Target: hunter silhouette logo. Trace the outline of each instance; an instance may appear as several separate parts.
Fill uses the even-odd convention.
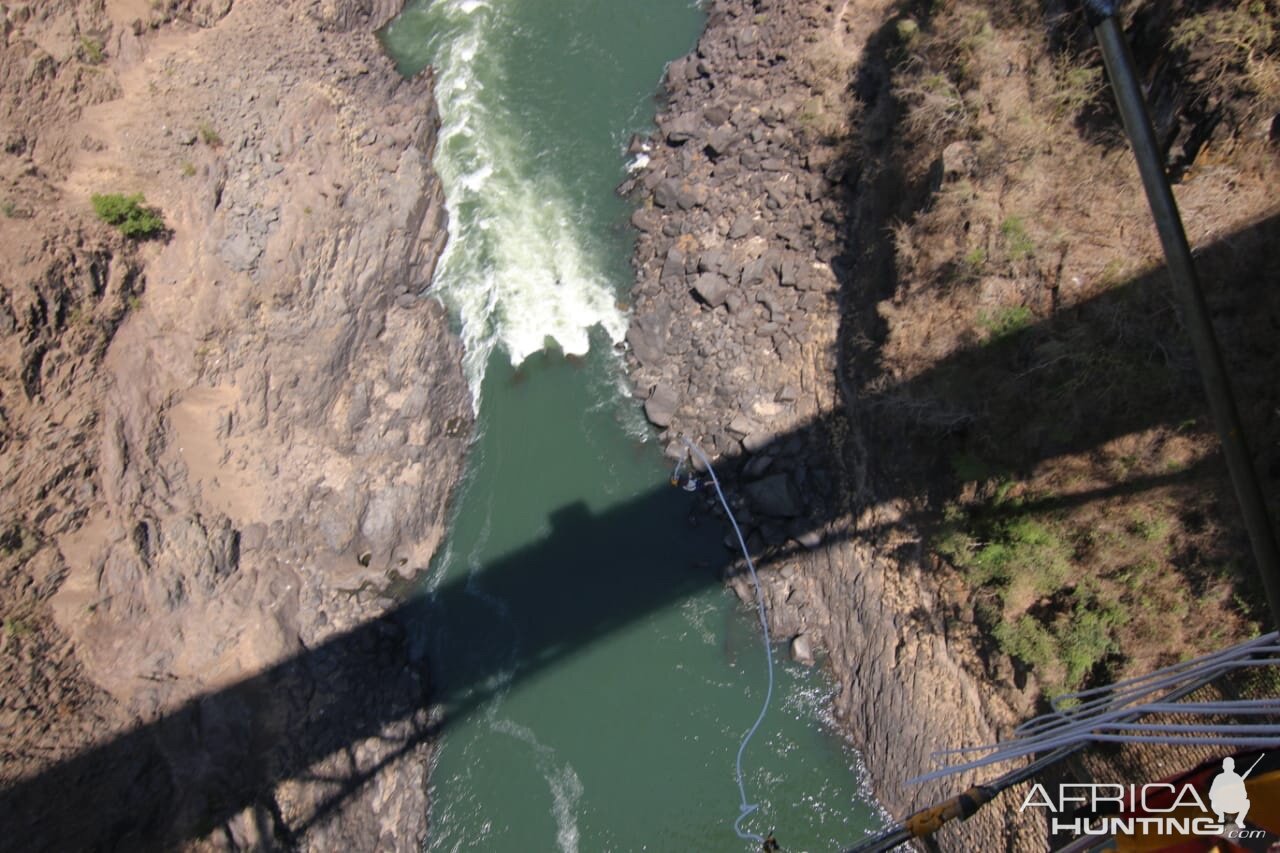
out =
[[[1223,770],[1213,781],[1209,790],[1210,804],[1220,823],[1226,824],[1225,814],[1236,814],[1235,825],[1243,829],[1250,805],[1244,781],[1266,754],[1260,756],[1243,776],[1234,772],[1235,764],[1234,759],[1230,757],[1224,758],[1222,764]]]

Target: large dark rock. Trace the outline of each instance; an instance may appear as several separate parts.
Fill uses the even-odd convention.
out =
[[[715,130],[708,136],[706,149],[713,157],[719,157],[726,154],[737,138],[737,134],[734,129],[730,127],[723,127]]]
[[[744,488],[749,505],[760,515],[776,517],[776,519],[793,519],[804,511],[804,503],[800,499],[800,495],[790,477],[785,474],[772,474],[761,480],[747,484]]]
[[[770,273],[766,259],[762,257],[754,260],[747,264],[742,273],[741,283],[745,287],[752,287],[766,282]]]
[[[723,255],[718,251],[712,250],[704,252],[699,256],[697,264],[697,271],[701,273],[712,272],[722,272]]]
[[[680,191],[680,183],[678,179],[671,178],[663,181],[657,185],[653,193],[653,201],[656,206],[662,208],[669,208],[675,206],[677,202],[678,195]]]
[[[686,259],[684,254],[677,246],[672,246],[667,252],[660,275],[660,283],[664,286],[678,285],[683,283],[686,270]]]
[[[731,115],[731,110],[725,104],[714,104],[706,109],[703,114],[705,120],[711,127],[716,127],[727,122]]]
[[[708,305],[714,308],[725,304],[726,298],[731,290],[730,282],[721,274],[708,272],[701,275],[694,281],[692,289],[696,296]]]
[[[680,210],[687,211],[697,206],[704,204],[709,193],[705,187],[701,185],[694,186],[686,183],[680,185],[675,196],[676,205]]]
[[[801,515],[803,508],[802,500],[788,474],[779,473],[746,485],[744,489],[751,507],[761,515],[784,518],[793,518]]]
[[[635,211],[630,220],[633,227],[642,232],[650,232],[658,230],[662,224],[656,212],[651,209],[645,208],[640,208]]]
[[[691,114],[682,114],[675,117],[664,126],[667,142],[674,145],[682,144],[697,135],[697,119]]]
[[[649,315],[637,317],[631,324],[626,336],[626,340],[635,356],[642,365],[657,366],[665,361],[666,329],[667,324],[665,313],[655,313]]]
[[[645,401],[644,408],[646,416],[655,426],[664,427],[669,426],[680,403],[680,395],[676,388],[665,381],[657,385],[649,398]]]

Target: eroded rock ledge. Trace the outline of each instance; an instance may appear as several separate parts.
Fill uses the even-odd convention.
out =
[[[462,467],[472,417],[459,351],[439,304],[422,297],[446,238],[442,190],[430,167],[437,123],[429,73],[404,81],[373,36],[403,5],[397,0],[220,0],[158,4],[63,2],[0,6],[5,42],[5,193],[22,215],[0,226],[16,278],[6,280],[0,315],[3,346],[5,571],[28,623],[3,651],[29,663],[5,689],[6,758],[14,757],[0,801],[7,836],[24,848],[207,846],[240,850],[283,843],[310,849],[418,849],[426,831],[426,691],[383,589],[425,567],[445,532],[447,499]],[[172,231],[167,242],[130,246],[92,220],[87,197],[96,192],[144,192]]]

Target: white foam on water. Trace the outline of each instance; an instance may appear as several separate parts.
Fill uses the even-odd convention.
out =
[[[495,714],[490,714],[489,719],[492,730],[510,736],[527,744],[534,750],[537,768],[547,783],[552,797],[552,810],[557,828],[557,845],[562,853],[577,853],[580,836],[577,813],[584,789],[580,778],[570,763],[559,764],[556,760],[555,750],[539,741],[533,729],[509,719],[498,719]]]
[[[719,614],[719,607],[718,602],[693,597],[682,602],[679,607],[688,630],[682,637],[690,631],[696,635],[704,645],[715,646],[718,642],[718,637],[714,628],[711,623]]]
[[[567,764],[548,779],[552,791],[554,815],[557,826],[557,842],[562,853],[577,853],[580,833],[577,823],[576,812],[583,793],[582,782],[571,765]]]
[[[618,307],[600,262],[593,256],[582,217],[555,176],[537,170],[540,153],[497,92],[504,86],[485,86],[485,81],[500,81],[506,72],[500,50],[503,22],[499,13],[482,0],[444,0],[431,5],[429,14],[438,16],[437,46],[431,59],[438,72],[436,88],[442,122],[434,163],[444,185],[451,237],[436,273],[433,289],[459,320],[465,351],[464,367],[477,409],[483,373],[493,350],[500,347],[516,366],[552,341],[568,354],[581,355],[589,351],[589,330],[600,325],[615,344],[626,334],[626,316]]]

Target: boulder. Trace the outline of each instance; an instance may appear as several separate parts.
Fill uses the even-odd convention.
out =
[[[665,427],[670,424],[680,401],[680,394],[673,386],[665,382],[660,382],[646,401],[644,407],[646,417],[656,426]]]
[[[760,426],[753,420],[743,413],[738,413],[732,420],[728,426],[729,432],[744,437],[760,430]]]
[[[667,70],[667,80],[666,85],[669,90],[678,88],[689,78],[688,73],[688,65],[690,61],[688,57],[680,57],[669,63]]]
[[[676,193],[675,199],[677,207],[681,210],[686,211],[705,203],[707,198],[707,190],[703,185],[693,186],[686,183],[680,185]]]
[[[712,157],[717,157],[724,155],[735,142],[737,135],[732,127],[723,127],[713,131],[709,136],[705,147]]]
[[[746,485],[744,491],[751,506],[761,515],[775,517],[791,518],[799,516],[803,511],[802,501],[793,483],[787,474],[779,473]]]
[[[790,646],[790,653],[793,660],[798,663],[805,666],[812,666],[815,662],[812,646],[806,634],[800,634],[792,639]]]
[[[667,208],[675,206],[681,189],[680,182],[674,178],[669,178],[658,184],[653,193],[653,200],[656,207]]]
[[[795,541],[807,549],[812,550],[816,549],[822,544],[823,538],[821,530],[816,529],[799,531],[794,536]]]
[[[684,280],[686,265],[686,259],[684,254],[677,246],[672,246],[667,253],[660,274],[660,283],[665,286],[676,284]]]
[[[697,132],[697,122],[694,116],[687,114],[681,114],[670,121],[664,126],[667,142],[674,145],[682,144],[695,136]]]
[[[773,430],[758,428],[747,434],[743,440],[743,445],[746,450],[751,453],[757,453],[771,445],[778,436]]]
[[[741,282],[744,287],[752,287],[764,283],[770,275],[771,272],[765,259],[762,257],[749,262],[744,268],[742,274]]]
[[[665,361],[666,327],[665,318],[653,316],[637,317],[631,324],[626,336],[626,340],[635,356],[640,363],[647,366],[657,366]]]
[[[660,227],[661,223],[659,216],[653,209],[641,208],[635,211],[630,220],[633,227],[639,231],[648,233],[656,230]]]
[[[730,284],[724,276],[718,273],[707,272],[700,275],[694,282],[692,288],[693,292],[701,301],[714,308],[725,304],[727,297],[731,290]]]
[[[715,127],[723,124],[728,121],[731,115],[730,109],[725,104],[716,104],[709,107],[704,111],[703,116],[706,121],[710,126]]]
[[[779,271],[780,275],[780,282],[782,286],[792,288],[796,287],[798,282],[798,266],[794,258],[786,258],[782,263]]]

